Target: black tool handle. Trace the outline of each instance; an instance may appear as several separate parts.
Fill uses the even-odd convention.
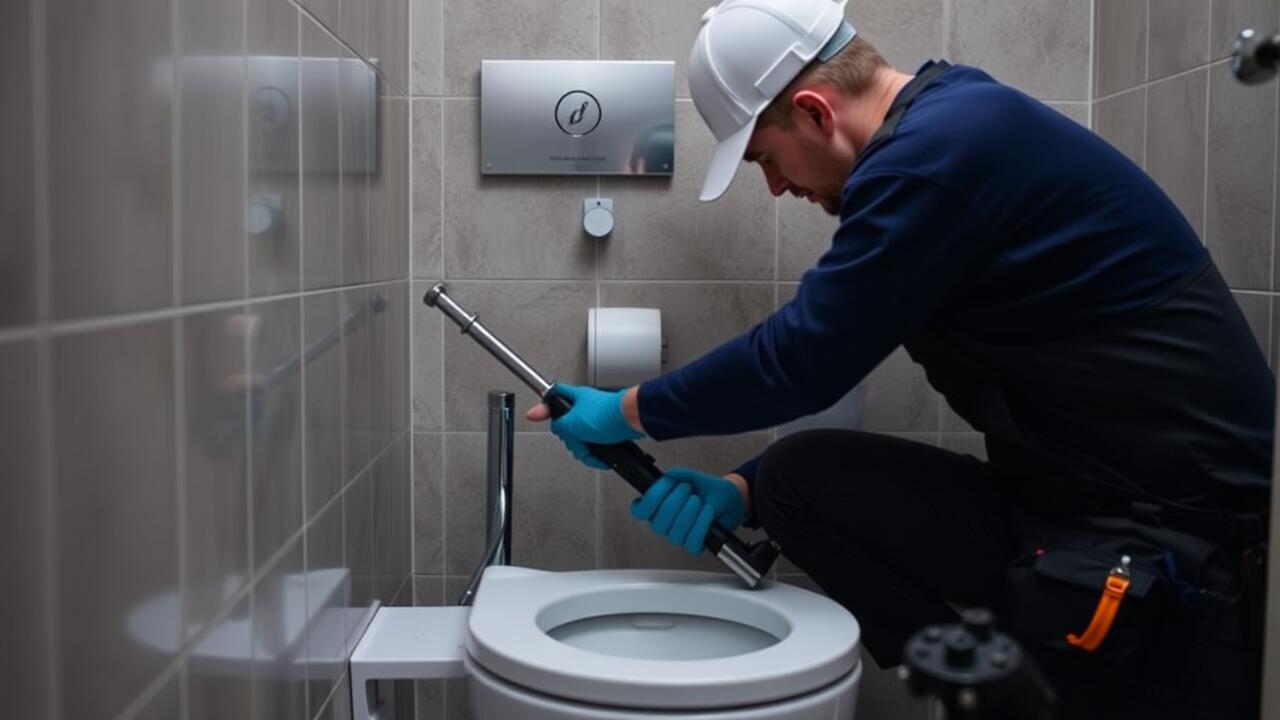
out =
[[[605,463],[642,495],[664,475],[652,456],[648,455],[635,442],[625,441],[614,445],[586,444],[593,455]],[[714,555],[727,543],[736,550],[741,557],[747,557],[750,553],[749,547],[731,533],[713,522],[708,533],[706,546]],[[551,390],[543,399],[554,419],[567,414],[573,406],[569,400]]]

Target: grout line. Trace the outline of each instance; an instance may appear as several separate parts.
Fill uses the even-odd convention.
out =
[[[1277,249],[1275,240],[1276,236],[1277,223],[1276,214],[1280,209],[1277,205],[1277,195],[1280,195],[1278,184],[1280,180],[1280,137],[1273,145],[1273,183],[1271,196],[1272,204],[1271,253],[1270,282],[1269,286],[1272,290],[1276,290],[1276,277],[1275,270]],[[1280,84],[1273,84],[1273,91],[1278,95],[1273,105],[1276,117],[1280,117]],[[1272,132],[1275,137],[1277,128],[1273,127]]]
[[[1213,92],[1213,71],[1205,71],[1204,85],[1206,96],[1204,108],[1204,115],[1203,164],[1201,222],[1200,232],[1203,244],[1208,248],[1209,242],[1209,174],[1210,160],[1212,91]]]
[[[36,318],[38,323],[47,323],[51,315],[52,296],[51,279],[50,216],[48,146],[45,28],[44,2],[33,0],[30,15],[32,106],[32,146],[34,179],[34,223],[36,247],[35,263],[36,277]]]
[[[182,280],[183,256],[183,225],[184,219],[182,122],[184,117],[183,108],[183,87],[181,65],[183,46],[181,39],[182,22],[181,15],[183,2],[175,1],[170,3],[170,84],[170,149],[171,235],[170,239],[171,259],[171,304],[179,305],[185,296]]]
[[[61,321],[0,331],[0,344],[51,336],[57,337],[99,330],[117,329],[160,320],[178,318],[231,309],[243,308],[248,304],[257,305],[269,302],[312,297],[327,294],[339,294],[347,290],[371,289],[395,284],[404,280],[388,280],[285,293],[249,299],[242,298],[171,307],[114,315],[107,315],[90,318]]]
[[[1100,45],[1098,38],[1097,0],[1090,0],[1090,24],[1089,37],[1090,47],[1086,97],[1091,105],[1098,85],[1096,76],[1098,69],[1098,56]]]

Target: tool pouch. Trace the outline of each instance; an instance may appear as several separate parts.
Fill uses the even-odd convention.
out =
[[[1084,653],[1119,672],[1141,666],[1149,654],[1156,629],[1164,622],[1169,611],[1169,590],[1160,570],[1161,550],[1128,540],[1089,537],[1071,543],[1032,548],[1012,562],[1007,571],[1014,599],[1005,626],[1021,639],[1066,653]],[[1068,645],[1067,636],[1083,632],[1095,614],[1111,573],[1124,555],[1130,556],[1129,583],[1122,602],[1101,643],[1090,652]]]

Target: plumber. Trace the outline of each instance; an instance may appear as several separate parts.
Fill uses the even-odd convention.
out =
[[[551,427],[581,461],[601,466],[583,445],[649,437],[656,440],[757,431],[826,409],[902,345],[957,414],[985,435],[989,462],[920,443],[850,430],[819,430],[788,436],[726,475],[675,468],[632,505],[632,514],[673,543],[699,553],[710,524],[762,526],[796,565],[859,619],[865,646],[883,668],[898,664],[906,638],[927,624],[956,622],[956,607],[987,606],[1033,656],[1058,692],[1061,717],[1257,718],[1260,694],[1262,590],[1275,399],[1274,377],[1232,295],[1194,232],[1167,196],[1137,167],[1088,130],[975,68],[929,61],[912,76],[895,70],[844,19],[845,0],[726,0],[706,13],[687,68],[692,99],[717,141],[700,199],[711,202],[726,192],[742,159],[759,167],[773,195],[803,196],[840,220],[830,248],[804,276],[793,300],[747,332],[681,368],[617,393],[557,385],[575,407]],[[1118,606],[1102,592],[1112,577],[1125,580]],[[548,418],[542,405],[529,418]]]

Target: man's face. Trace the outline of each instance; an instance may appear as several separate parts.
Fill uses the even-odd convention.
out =
[[[754,132],[744,155],[746,161],[757,164],[763,172],[770,191],[775,197],[787,192],[820,205],[828,214],[835,215],[839,213],[843,186],[852,164],[842,158],[846,153],[840,152],[809,118],[801,118],[788,129],[772,124],[759,126]]]

